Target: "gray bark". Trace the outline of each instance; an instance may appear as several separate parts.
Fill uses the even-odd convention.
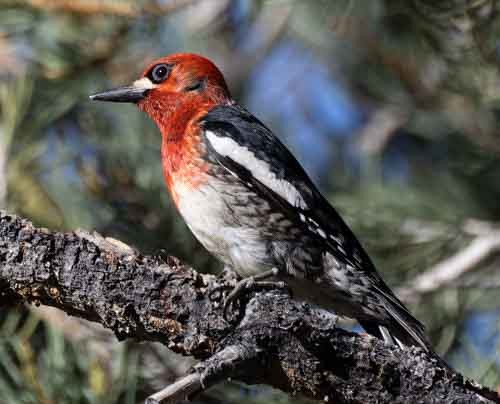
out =
[[[227,377],[251,384],[266,384],[293,394],[301,394],[314,399],[338,403],[471,403],[489,400],[500,402],[496,393],[464,378],[418,348],[399,350],[367,335],[349,332],[335,327],[333,316],[293,300],[285,292],[277,290],[251,294],[237,323],[229,324],[222,317],[222,300],[235,282],[230,276],[218,277],[199,273],[173,257],[163,258],[142,255],[115,240],[105,239],[96,234],[51,232],[34,226],[28,221],[0,211],[0,305],[27,303],[55,306],[69,314],[100,323],[114,332],[119,339],[132,338],[142,341],[159,341],[173,351],[199,359],[200,363],[180,384],[186,393],[195,394]]]

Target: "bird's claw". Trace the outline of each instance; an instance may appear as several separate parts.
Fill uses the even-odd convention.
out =
[[[222,272],[218,276],[218,278],[208,293],[208,298],[211,300],[220,300],[223,298],[224,292],[229,289],[234,289],[242,279],[231,267],[225,266]],[[220,279],[222,283],[218,283]]]
[[[291,291],[286,283],[282,281],[273,282],[269,281],[256,281],[254,277],[248,277],[238,282],[231,292],[229,294],[224,301],[223,312],[223,317],[226,321],[231,322],[240,317],[242,313],[241,312],[242,306],[240,306],[240,310],[237,316],[230,318],[230,309],[234,302],[244,295],[246,295],[251,292],[259,290],[269,290],[278,289],[285,290],[291,295]]]
[[[226,321],[231,322],[231,317],[230,319],[229,313],[232,303],[236,301],[244,292],[250,289],[255,283],[254,277],[249,277],[251,278],[246,278],[238,282],[231,292],[229,294],[224,301],[223,312],[223,317]]]

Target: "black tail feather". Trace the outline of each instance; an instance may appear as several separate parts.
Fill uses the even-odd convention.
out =
[[[408,333],[405,328],[404,328],[395,322],[391,325],[383,325],[376,321],[368,320],[360,320],[359,322],[366,332],[384,341],[390,345],[396,345],[403,349],[409,346],[415,346],[423,348],[429,356],[435,358],[441,366],[448,369],[452,369],[443,358],[442,358],[435,352],[427,338],[423,334],[417,338],[414,338],[414,333]]]
[[[381,324],[380,322],[372,320],[359,320],[360,325],[364,328],[367,333],[383,340],[390,345],[417,346],[431,353],[433,350],[427,338],[420,332],[409,332],[397,322],[395,321],[391,324]]]

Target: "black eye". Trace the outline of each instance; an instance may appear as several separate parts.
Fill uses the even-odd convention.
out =
[[[149,75],[149,77],[152,81],[153,83],[158,84],[162,82],[167,78],[169,73],[172,67],[166,64],[159,64],[155,66],[154,66]]]

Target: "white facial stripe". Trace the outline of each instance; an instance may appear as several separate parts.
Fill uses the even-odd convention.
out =
[[[271,171],[268,163],[257,158],[248,148],[241,146],[235,141],[228,137],[220,137],[207,130],[206,135],[211,144],[216,151],[223,156],[230,158],[250,171],[255,178],[289,202],[292,206],[296,206],[307,210],[307,205],[297,189],[292,184],[285,180],[277,178],[275,174]]]
[[[157,85],[153,84],[151,80],[149,78],[145,77],[141,78],[142,79],[137,80],[133,83],[133,87],[143,90],[148,90],[157,87]]]

